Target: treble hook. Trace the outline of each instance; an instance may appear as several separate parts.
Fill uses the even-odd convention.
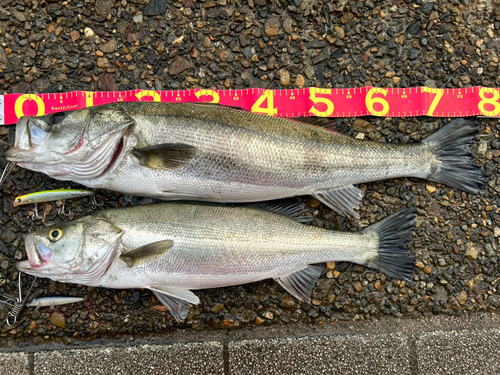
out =
[[[67,217],[71,214],[71,213],[70,209],[66,215],[66,212],[64,211],[65,207],[65,200],[64,202],[63,200],[62,205],[58,210],[58,214]]]
[[[98,207],[102,207],[104,204],[104,202],[98,203],[97,202],[95,193],[92,197],[92,202],[91,200],[92,205],[92,209],[96,209]]]
[[[40,216],[37,209],[37,205],[35,202],[35,210],[31,217],[32,221],[45,219],[46,217],[45,211],[44,213],[43,211],[43,216]]]
[[[25,305],[37,279],[36,276],[33,282],[24,299],[22,298],[21,283],[21,272],[19,272],[18,285],[18,290],[19,296],[15,298],[13,306],[7,315],[6,320],[6,324],[10,327],[17,322],[17,318],[20,313]],[[11,323],[11,318],[13,320]]]
[[[15,163],[9,162],[8,162],[5,167],[1,177],[0,178],[0,187],[1,187],[11,172],[15,165]]]

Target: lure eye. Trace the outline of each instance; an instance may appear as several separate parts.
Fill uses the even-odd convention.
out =
[[[21,203],[22,201],[21,197],[20,199],[19,197],[17,200],[18,203]]]
[[[55,242],[59,240],[62,237],[63,233],[62,229],[54,229],[50,231],[49,235],[49,239],[50,241]]]

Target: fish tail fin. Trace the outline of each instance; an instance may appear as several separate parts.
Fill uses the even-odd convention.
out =
[[[412,236],[412,231],[415,224],[416,208],[409,208],[401,210],[379,222],[363,230],[363,233],[370,235],[375,234],[378,238],[378,246],[375,251],[371,252],[369,257],[365,261],[366,266],[376,269],[393,278],[408,280],[413,272],[415,261],[414,256],[408,251],[406,247]]]
[[[471,151],[471,147],[479,128],[479,122],[460,118],[453,121],[438,131],[425,138],[422,143],[429,147],[434,154],[436,162],[432,165],[430,174],[426,178],[430,180],[444,184],[473,194],[480,194],[485,187],[485,180],[479,167],[474,164]]]

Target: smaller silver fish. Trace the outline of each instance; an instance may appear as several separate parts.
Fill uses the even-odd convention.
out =
[[[31,307],[35,307],[37,308],[50,306],[51,308],[54,306],[80,302],[85,299],[81,297],[59,296],[48,296],[46,297],[36,298],[29,302],[26,306]]]

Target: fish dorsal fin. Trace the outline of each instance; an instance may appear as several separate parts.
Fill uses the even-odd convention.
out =
[[[189,163],[195,156],[197,151],[196,147],[180,143],[167,143],[165,144],[160,144],[133,150],[132,154],[138,158],[140,165],[141,165],[154,170],[164,170],[171,171],[179,168]]]
[[[364,192],[358,188],[357,188],[352,185],[348,185],[328,190],[320,190],[316,191],[311,195],[319,200],[332,209],[343,215],[348,215],[357,219],[361,218],[355,210],[360,204],[364,196]]]
[[[187,316],[187,309],[190,304],[199,304],[200,302],[199,298],[192,292],[190,290],[177,287],[167,286],[153,286],[148,288],[153,291],[155,295],[170,312],[178,322],[185,319]]]
[[[303,116],[299,117],[294,117],[290,119],[293,120],[311,125],[318,126],[329,132],[334,133],[339,133],[335,130],[337,127],[337,122],[332,118],[327,117],[307,116]]]
[[[314,265],[310,265],[301,270],[288,275],[276,278],[275,279],[280,285],[297,299],[307,302],[311,302],[311,294],[317,280],[321,275],[324,269],[320,266]]]
[[[173,246],[174,242],[171,240],[160,241],[151,243],[141,247],[135,249],[129,252],[120,255],[120,259],[126,263],[129,268],[135,267],[145,262],[149,262],[157,259],[161,257],[170,250]]]
[[[249,112],[245,108],[233,105],[223,105],[218,103],[204,102],[185,102],[185,104],[200,106],[207,106],[221,108],[231,109],[236,110]]]
[[[304,215],[305,211],[305,205],[301,202],[292,202],[289,200],[284,201],[275,201],[258,203],[251,206],[252,207],[262,209],[286,216],[294,219],[302,223],[307,223],[315,219],[311,216]]]

